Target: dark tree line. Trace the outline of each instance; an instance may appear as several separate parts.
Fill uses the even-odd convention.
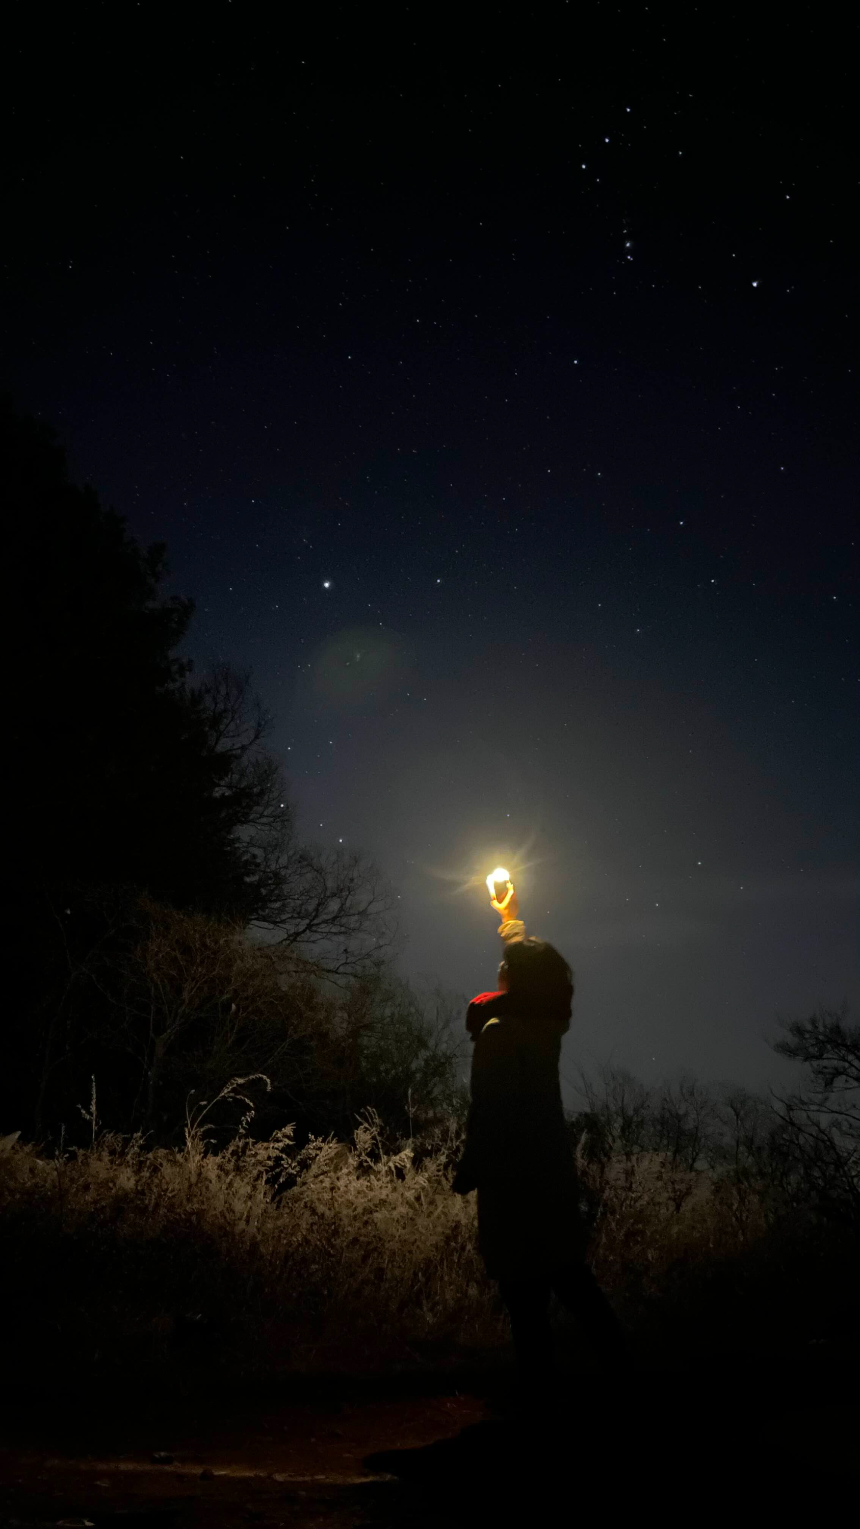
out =
[[[199,677],[182,650],[194,612],[193,600],[162,596],[167,567],[165,546],[140,547],[117,512],[101,505],[94,489],[73,484],[54,431],[0,401],[0,473],[9,546],[11,629],[17,648],[7,669],[10,689],[6,842],[9,892],[6,1024],[0,1061],[0,1129],[16,1128],[46,1140],[73,1120],[95,1074],[104,1119],[117,1129],[163,1130],[183,1116],[186,1093],[197,1084],[218,1090],[232,1071],[274,1069],[281,1101],[323,1129],[370,1101],[358,1094],[402,1092],[405,1109],[411,1081],[430,1093],[434,1023],[402,986],[394,1007],[411,1035],[405,1051],[393,1023],[370,1078],[371,1032],[358,1013],[368,993],[398,988],[383,959],[398,940],[391,891],[367,857],[300,844],[280,764],[265,747],[271,720],[253,693],[250,677],[218,664]]]
[[[711,1090],[690,1076],[651,1090],[623,1069],[606,1065],[595,1080],[580,1074],[584,1107],[569,1122],[571,1138],[580,1159],[591,1165],[590,1183],[599,1185],[610,1167],[632,1170],[647,1154],[659,1154],[664,1186],[678,1214],[694,1192],[699,1174],[716,1174],[740,1237],[747,1236],[752,1208],[765,1205],[768,1215],[828,1225],[856,1237],[860,1236],[860,1026],[849,1022],[847,1004],[837,1010],[821,1008],[805,1018],[782,1021],[783,1037],[773,1043],[773,1051],[798,1063],[802,1074],[799,1086],[786,1096],[772,1088],[769,1098],[732,1084]],[[599,1194],[590,1209],[596,1213]]]

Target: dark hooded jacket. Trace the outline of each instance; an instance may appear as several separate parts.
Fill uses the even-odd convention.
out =
[[[570,1018],[528,1010],[511,993],[479,994],[468,1007],[466,1025],[474,1043],[471,1076],[471,1100],[465,1146],[452,1186],[458,1194],[478,1189],[478,1246],[489,1275],[497,1279],[530,1278],[584,1257],[586,1238],[579,1207],[579,1191],[570,1139],[565,1124],[559,1080],[560,1042]],[[505,940],[524,937],[524,925],[518,921],[503,925],[500,932]]]

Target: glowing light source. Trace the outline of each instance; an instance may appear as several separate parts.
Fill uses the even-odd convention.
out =
[[[485,880],[491,897],[497,900],[505,895],[507,884],[511,879],[508,870],[498,865]],[[501,891],[497,892],[497,886],[501,883]]]

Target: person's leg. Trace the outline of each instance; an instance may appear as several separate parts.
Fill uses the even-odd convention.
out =
[[[566,1266],[553,1275],[552,1287],[561,1303],[578,1320],[594,1350],[602,1357],[610,1356],[615,1360],[629,1361],[631,1357],[628,1335],[616,1315],[608,1299],[598,1283],[590,1266],[585,1261]]]
[[[499,1280],[500,1293],[509,1313],[519,1380],[526,1387],[543,1384],[554,1375],[553,1341],[549,1315],[550,1281],[548,1277],[528,1280]]]

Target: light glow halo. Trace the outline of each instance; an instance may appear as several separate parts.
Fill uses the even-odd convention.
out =
[[[511,880],[509,873],[505,868],[498,866],[486,877],[486,883],[491,899],[495,899],[496,896],[494,883],[499,882],[509,883]]]

